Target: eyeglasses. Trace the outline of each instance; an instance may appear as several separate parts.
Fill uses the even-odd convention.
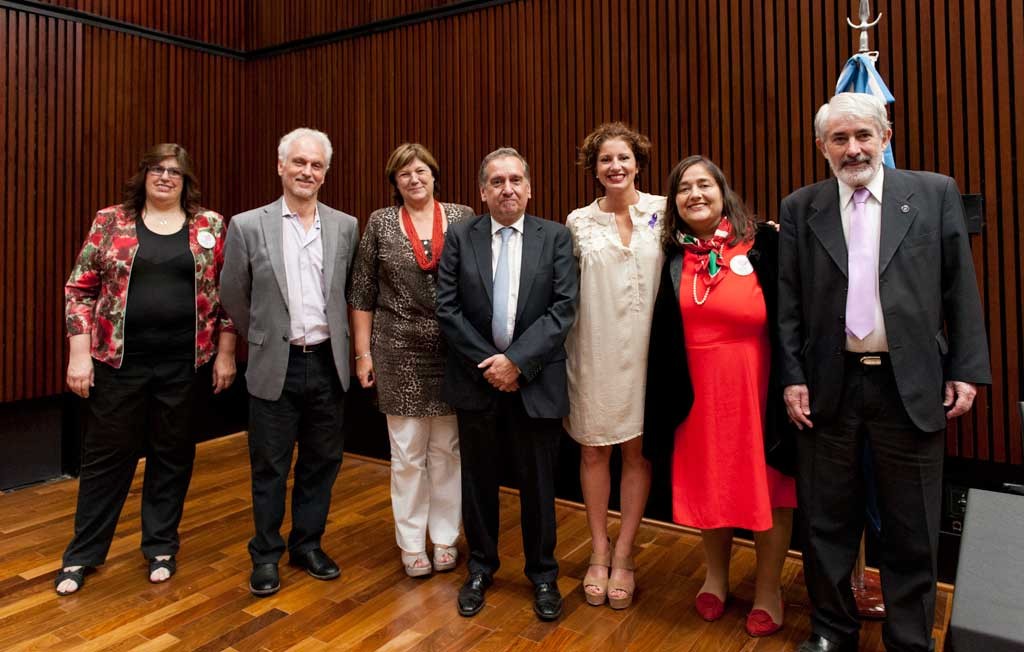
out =
[[[177,179],[182,178],[183,174],[182,170],[179,168],[170,168],[158,165],[147,167],[147,173],[157,177],[161,177],[166,173],[170,178]]]

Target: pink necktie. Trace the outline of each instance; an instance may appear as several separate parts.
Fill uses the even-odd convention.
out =
[[[867,222],[865,206],[870,192],[864,187],[855,190],[853,197],[854,206],[850,218],[848,245],[848,264],[849,282],[845,316],[847,331],[858,339],[864,339],[873,329],[876,297],[877,263],[878,248],[877,242],[872,239],[870,226]]]

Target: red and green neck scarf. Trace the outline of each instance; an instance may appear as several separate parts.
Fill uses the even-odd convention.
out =
[[[711,239],[703,240],[690,234],[682,234],[679,239],[685,250],[697,257],[696,276],[701,278],[705,286],[709,288],[718,284],[728,271],[728,267],[724,265],[723,250],[726,243],[732,235],[732,227],[727,217],[723,216]]]

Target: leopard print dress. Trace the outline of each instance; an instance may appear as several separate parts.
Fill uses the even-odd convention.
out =
[[[447,349],[436,318],[436,273],[425,272],[417,265],[412,246],[401,227],[398,206],[391,206],[371,213],[360,243],[351,282],[349,301],[353,309],[374,312],[371,336],[371,351],[376,379],[378,409],[386,415],[417,417],[448,415],[454,410],[440,398]],[[442,203],[448,226],[475,215],[474,210],[460,204]],[[424,250],[430,256],[430,242],[424,240]]]

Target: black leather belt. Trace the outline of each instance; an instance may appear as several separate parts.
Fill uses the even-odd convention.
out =
[[[311,345],[305,344],[300,345],[294,344],[290,344],[290,350],[297,353],[315,353],[325,349],[330,349],[330,340],[328,339]]]
[[[890,364],[889,354],[886,352],[847,352],[846,353],[846,360],[863,366],[872,367],[878,367]]]

